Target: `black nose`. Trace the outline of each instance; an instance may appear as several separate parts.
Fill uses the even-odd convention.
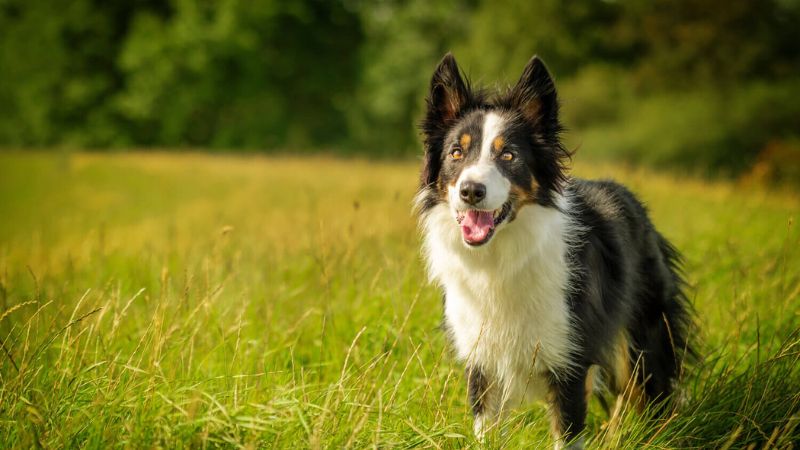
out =
[[[461,183],[460,198],[465,202],[469,204],[474,205],[478,203],[484,199],[486,195],[486,188],[484,184],[471,181],[465,181]]]

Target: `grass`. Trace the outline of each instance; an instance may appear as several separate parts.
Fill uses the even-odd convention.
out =
[[[2,154],[0,165],[0,447],[155,447],[340,448],[481,447],[473,438],[461,367],[453,360],[440,330],[441,300],[436,288],[426,284],[410,204],[417,180],[415,163],[373,163],[322,158],[221,157],[193,154]],[[790,448],[800,440],[800,274],[800,235],[796,226],[800,204],[797,193],[768,191],[611,165],[578,166],[581,176],[615,178],[628,184],[649,204],[656,225],[684,252],[692,299],[699,315],[701,360],[685,372],[676,413],[657,420],[628,410],[617,432],[606,431],[600,406],[592,404],[588,435],[590,448]],[[484,445],[491,449],[551,446],[544,407],[534,406],[515,415]]]

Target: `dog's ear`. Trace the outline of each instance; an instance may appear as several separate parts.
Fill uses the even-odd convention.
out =
[[[535,55],[527,64],[518,82],[510,92],[507,105],[519,111],[523,119],[530,125],[533,132],[532,137],[538,148],[537,155],[532,168],[541,186],[539,203],[554,206],[552,192],[560,192],[567,178],[566,172],[571,153],[565,149],[560,140],[561,127],[558,115],[559,106],[554,82],[544,63]]]
[[[468,101],[469,95],[469,91],[466,84],[462,78],[457,64],[455,59],[451,53],[447,53],[440,62],[435,70],[431,80],[429,95],[427,101],[429,119],[437,119],[445,123],[451,121],[457,117],[461,109]]]
[[[461,112],[470,102],[471,94],[468,85],[461,76],[456,60],[451,54],[447,53],[438,65],[433,74],[427,99],[427,111],[421,127],[425,137],[425,160],[420,182],[424,188],[432,184],[437,180],[441,164],[441,146],[449,128],[459,116]]]
[[[558,130],[558,101],[554,82],[543,61],[537,56],[533,56],[526,66],[519,80],[511,92],[512,105],[519,110],[526,121],[531,124],[534,128],[545,132]]]

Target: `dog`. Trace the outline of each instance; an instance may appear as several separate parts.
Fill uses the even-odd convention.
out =
[[[498,93],[473,88],[463,76],[453,56],[447,53],[433,73],[421,128],[425,142],[419,190],[415,201],[429,277],[444,290],[444,327],[459,360],[465,364],[469,400],[474,417],[474,433],[479,440],[502,420],[509,409],[544,399],[550,412],[556,448],[582,448],[589,395],[601,387],[618,396],[641,406],[650,401],[663,408],[674,388],[685,356],[691,353],[687,336],[693,319],[684,290],[680,254],[653,226],[642,203],[626,188],[612,181],[590,181],[571,177],[567,172],[572,156],[562,144],[557,94],[553,79],[542,60],[534,55],[514,87]]]

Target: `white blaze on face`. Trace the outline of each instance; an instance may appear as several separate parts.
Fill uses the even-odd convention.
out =
[[[468,209],[495,210],[500,208],[507,201],[511,185],[510,181],[502,175],[496,166],[493,157],[493,141],[502,133],[505,123],[503,117],[493,112],[489,112],[485,117],[482,132],[482,138],[479,158],[477,162],[463,170],[454,188],[449,190],[450,202],[458,211],[463,211]],[[467,204],[461,201],[459,194],[462,184],[466,181],[470,181],[483,184],[486,188],[486,197],[482,202],[475,206]]]

